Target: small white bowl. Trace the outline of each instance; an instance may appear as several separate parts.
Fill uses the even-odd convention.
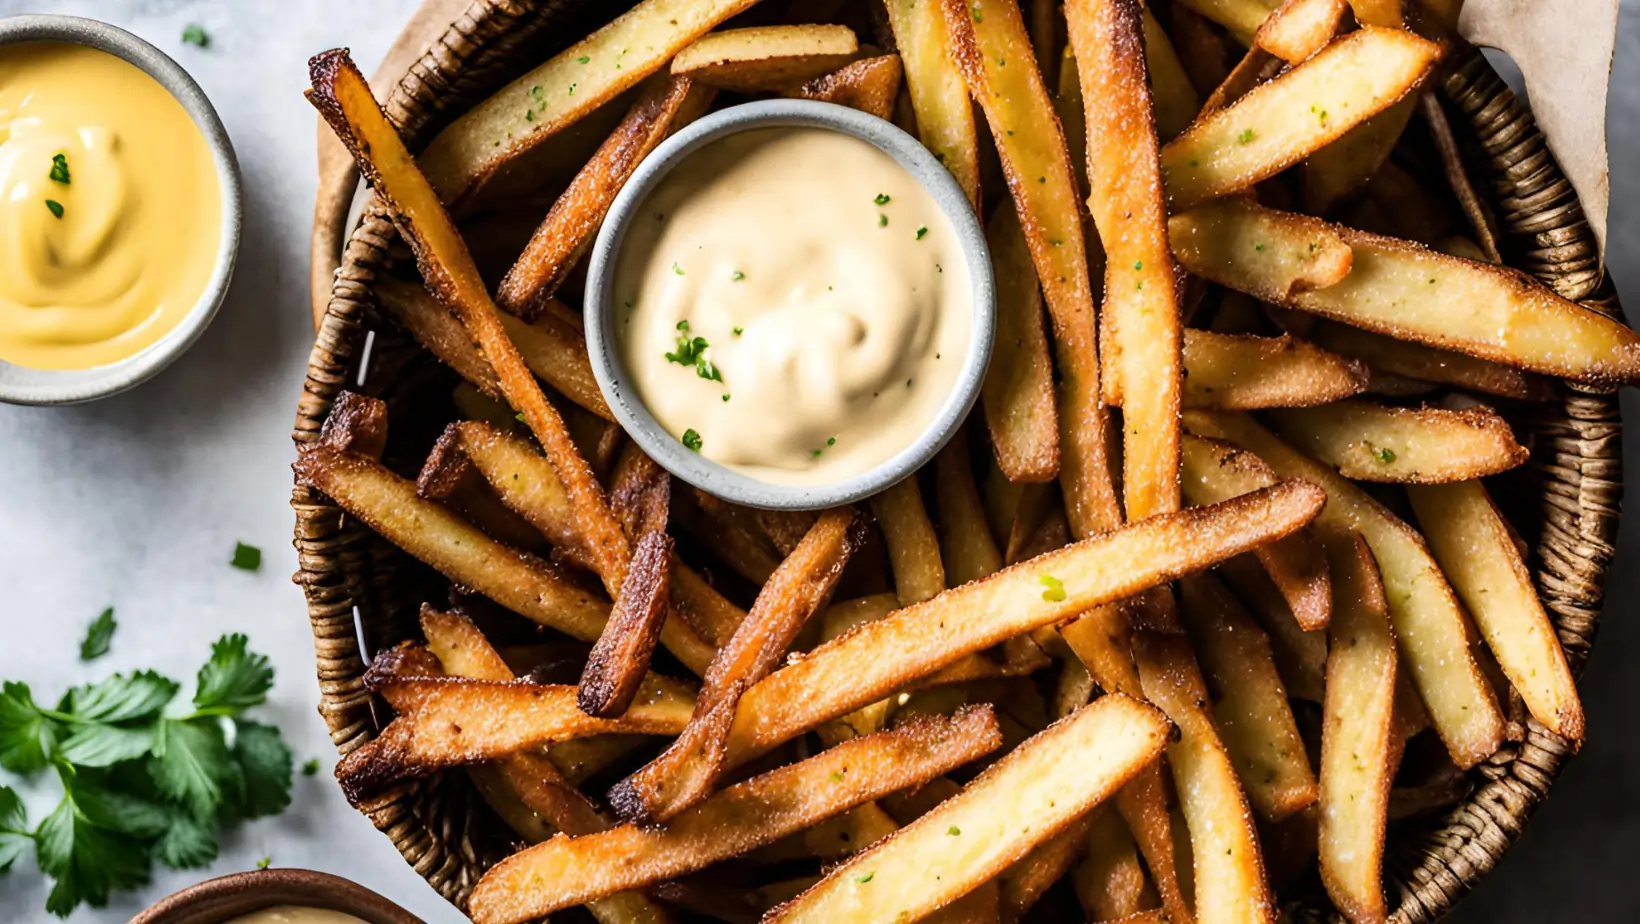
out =
[[[953,436],[976,401],[989,363],[995,332],[996,307],[993,270],[983,228],[964,192],[945,167],[915,138],[882,119],[840,105],[806,100],[765,100],[726,108],[689,125],[656,148],[638,167],[613,204],[591,251],[584,307],[588,345],[593,372],[613,413],[634,441],[660,465],[682,480],[721,498],[752,507],[782,510],[818,509],[849,503],[876,493],[907,477],[932,458]],[[756,479],[692,452],[662,427],[628,384],[629,376],[617,342],[614,285],[618,258],[627,228],[643,202],[671,170],[701,147],[731,134],[764,128],[789,126],[818,127],[845,133],[870,143],[897,161],[929,192],[957,235],[971,280],[972,306],[971,338],[957,380],[932,422],[920,433],[909,436],[905,449],[864,473],[833,483],[814,485],[780,485]]]
[[[89,19],[57,15],[32,14],[0,19],[0,47],[29,42],[64,42],[90,47],[118,56],[149,74],[183,106],[211,149],[220,185],[222,209],[220,242],[213,275],[193,309],[178,325],[150,346],[122,361],[81,370],[41,370],[22,367],[0,360],[0,402],[28,405],[67,405],[91,401],[125,391],[152,377],[186,351],[210,324],[226,295],[238,254],[242,213],[240,172],[231,141],[204,92],[179,64],[149,43],[115,26]]]

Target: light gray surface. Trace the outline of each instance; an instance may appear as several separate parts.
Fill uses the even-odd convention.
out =
[[[28,681],[51,693],[118,668],[154,667],[187,678],[203,659],[210,640],[224,631],[244,631],[281,669],[269,715],[284,728],[299,757],[322,756],[325,776],[297,780],[293,810],[281,818],[255,822],[225,842],[223,856],[207,871],[161,874],[151,888],[98,913],[82,909],[72,920],[88,924],[123,922],[146,901],[205,876],[245,869],[267,854],[276,865],[309,866],[348,876],[389,895],[437,924],[461,921],[399,858],[384,838],[347,807],[328,777],[334,756],[316,714],[310,636],[292,574],[289,429],[311,338],[307,308],[307,243],[314,181],[314,116],[301,97],[307,55],[335,44],[350,44],[369,70],[413,6],[411,0],[101,0],[54,4],[0,0],[0,13],[61,12],[97,16],[131,29],[177,57],[216,101],[240,154],[246,180],[246,224],[240,270],[221,316],[188,357],[132,393],[86,407],[50,410],[0,407],[0,678]],[[1451,920],[1462,922],[1622,922],[1640,920],[1631,856],[1640,840],[1640,679],[1630,665],[1640,656],[1640,628],[1629,617],[1640,602],[1640,533],[1631,519],[1624,530],[1600,642],[1583,687],[1589,710],[1589,742],[1513,853]],[[1613,203],[1610,262],[1633,306],[1640,302],[1640,115],[1640,9],[1630,5],[1623,19],[1612,103]],[[44,921],[44,885],[27,859],[0,881],[0,921]],[[109,603],[117,606],[121,625],[111,656],[88,670],[75,661],[76,646],[89,619]],[[262,545],[267,556],[261,573],[245,574],[226,565],[236,539]],[[214,39],[210,50],[184,49],[178,38],[189,21],[207,25]],[[1626,439],[1630,484],[1640,478],[1640,441]]]

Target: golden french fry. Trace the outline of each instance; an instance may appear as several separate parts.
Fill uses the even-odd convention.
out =
[[[992,710],[984,707],[966,709],[951,717],[920,717],[889,731],[843,743],[806,760],[780,768],[717,792],[662,827],[622,825],[601,833],[573,838],[560,836],[516,854],[491,868],[474,888],[467,908],[477,924],[518,924],[597,897],[683,876],[721,860],[753,850],[866,802],[928,780],[998,748],[1002,739]]]
[[[1383,587],[1368,544],[1358,535],[1335,545],[1333,553],[1337,602],[1335,619],[1328,629],[1330,640],[1321,747],[1319,819],[1319,861],[1321,876],[1329,896],[1344,915],[1355,924],[1384,921],[1386,912],[1382,883],[1382,866],[1389,794],[1401,750],[1392,736],[1398,658]]]
[[[1183,351],[1185,375],[1183,400],[1186,407],[1226,410],[1250,410],[1287,407],[1307,407],[1326,404],[1358,394],[1368,386],[1369,374],[1366,364],[1321,349],[1308,342],[1285,336],[1272,338],[1241,334],[1225,334],[1191,328],[1184,331]]]
[[[1394,104],[1423,79],[1440,55],[1440,46],[1403,30],[1366,26],[1344,37],[1280,77],[1253,89],[1231,106],[1200,119],[1160,152],[1163,175],[1171,207],[1181,211],[1251,186],[1294,165],[1375,114]]]
[[[1336,286],[1349,275],[1353,259],[1351,247],[1345,242],[1340,229],[1314,218],[1268,209],[1241,198],[1230,198],[1173,216],[1169,222],[1170,240],[1175,257],[1187,271],[1267,301],[1285,302],[1293,293]]]
[[[789,94],[798,98],[831,102],[857,109],[887,120],[891,118],[902,80],[903,68],[900,56],[891,54],[862,59],[846,65],[833,72],[811,80]]]
[[[1015,209],[1005,205],[996,209],[986,228],[997,286],[997,325],[993,358],[982,387],[981,398],[997,464],[1010,482],[1044,482],[1053,480],[1059,473],[1059,436],[1052,367],[1043,321],[1043,304],[1036,271]]]
[[[961,429],[936,458],[936,496],[941,525],[941,547],[945,561],[945,572],[949,585],[956,586],[986,578],[1002,567],[1002,557],[987,527],[983,507],[972,473],[966,429]]]
[[[744,858],[751,863],[765,864],[812,858],[830,861],[840,859],[865,848],[898,830],[899,826],[876,802],[868,802],[760,849]]]
[[[1186,426],[1191,432],[1231,441],[1259,456],[1282,477],[1301,478],[1325,489],[1329,500],[1316,522],[1316,532],[1326,543],[1359,532],[1365,537],[1377,561],[1388,596],[1391,619],[1405,664],[1454,762],[1467,769],[1491,754],[1502,740],[1503,722],[1495,697],[1471,650],[1474,634],[1458,602],[1418,533],[1335,471],[1302,455],[1244,415],[1186,412]]]
[[[1300,185],[1305,210],[1317,214],[1325,214],[1335,204],[1367,183],[1387,160],[1392,150],[1399,141],[1419,103],[1419,91],[1414,91],[1356,126],[1342,136],[1311,154],[1299,167]]]
[[[1347,478],[1365,481],[1437,484],[1473,479],[1514,468],[1528,460],[1528,451],[1517,443],[1509,424],[1491,409],[1479,406],[1458,410],[1392,407],[1366,401],[1350,400],[1323,407],[1272,411],[1277,431],[1307,454],[1335,467]]]
[[[1330,321],[1318,321],[1313,327],[1312,338],[1319,347],[1364,361],[1375,371],[1382,371],[1428,382],[1451,385],[1478,392],[1526,401],[1544,401],[1554,394],[1552,384],[1538,376],[1483,359],[1413,343]]]
[[[1044,293],[1053,330],[1059,377],[1060,476],[1068,518],[1076,535],[1085,536],[1115,526],[1121,518],[1106,456],[1105,411],[1100,399],[1094,309],[1077,188],[1060,125],[1038,69],[1017,3],[1012,0],[941,0],[957,66],[990,126]]]
[[[828,599],[851,555],[865,539],[866,520],[852,507],[832,509],[823,514],[796,550],[773,574],[730,642],[716,653],[704,677],[704,683],[689,725],[663,754],[613,788],[608,798],[614,811],[625,820],[663,821],[705,798],[727,767],[728,742],[737,707],[746,691],[774,670],[800,629]]]
[[[735,572],[760,587],[780,564],[781,558],[756,515],[750,510],[730,504],[694,488],[688,495],[688,501],[674,511],[681,525]]]
[[[1282,683],[1274,664],[1269,639],[1216,578],[1206,574],[1190,575],[1181,582],[1181,611],[1202,669],[1221,697],[1212,705],[1213,716],[1252,807],[1263,819],[1278,822],[1314,803],[1319,790]]]
[[[884,5],[902,63],[921,141],[951,171],[978,212],[980,205],[978,149],[976,123],[967,88],[954,60],[940,5],[932,0],[885,0]]]
[[[1255,42],[1261,48],[1290,64],[1296,66],[1323,50],[1337,32],[1343,14],[1347,7],[1345,0],[1288,0],[1269,16],[1256,33]]]
[[[1166,143],[1184,131],[1195,118],[1200,108],[1199,98],[1184,69],[1170,36],[1147,7],[1141,10],[1147,71],[1155,109],[1155,122],[1159,141]]]
[[[1206,19],[1223,26],[1242,45],[1249,45],[1258,29],[1279,5],[1279,0],[1182,0],[1181,5]]]
[[[518,259],[496,289],[495,302],[504,311],[531,321],[538,316],[590,245],[611,204],[640,161],[670,133],[705,110],[716,91],[695,85],[688,77],[675,77],[658,84],[639,100],[556,201]]]
[[[1107,806],[1100,806],[1089,815],[1092,821],[1088,835],[1087,852],[1072,874],[1072,882],[1080,903],[1089,921],[1106,921],[1124,918],[1156,904],[1157,898],[1146,877],[1132,837],[1119,816]]]
[[[1277,669],[1290,696],[1320,704],[1324,697],[1324,675],[1327,646],[1324,629],[1305,630],[1298,622],[1289,604],[1263,567],[1253,555],[1246,555],[1227,560],[1215,570],[1232,588],[1269,636]],[[1329,578],[1327,608],[1330,615],[1332,593]]]
[[[685,76],[712,87],[741,92],[789,90],[850,63],[859,51],[855,33],[845,26],[809,24],[750,27],[708,33],[677,52],[671,63],[672,75]]]
[[[443,202],[457,204],[493,175],[667,64],[679,51],[723,21],[753,6],[758,0],[645,0],[630,10],[517,79],[454,121],[434,139],[421,157],[421,165]]]
[[[1160,754],[1169,729],[1160,712],[1117,693],[1100,699],[1025,742],[964,787],[962,791],[887,839],[836,867],[817,885],[769,913],[767,922],[864,920],[876,909],[896,909],[915,919],[946,906],[1017,861],[1099,803]],[[1033,819],[1030,825],[1017,824],[1021,818]]]
[[[1046,891],[1069,872],[1084,850],[1092,821],[1091,813],[1076,820],[1052,837],[1041,843],[1022,859],[1008,868],[995,880],[999,887],[999,919],[1006,924],[1017,922],[1030,910]]]
[[[1155,127],[1143,53],[1143,29],[1138,4],[1112,0],[1072,0],[1064,7],[1070,43],[1076,57],[1086,118],[1089,195],[1087,203],[1106,254],[1104,302],[1099,316],[1102,386],[1106,402],[1123,407],[1123,490],[1126,514],[1130,520],[1179,509],[1178,456],[1182,334],[1178,294],[1180,277],[1170,252]]]
[[[1408,487],[1408,495],[1433,555],[1470,613],[1501,668],[1537,720],[1576,747],[1581,743],[1584,730],[1583,711],[1566,657],[1508,525],[1479,480],[1444,485]]]
[[[913,475],[870,498],[870,506],[880,528],[887,548],[899,603],[909,605],[931,598],[946,588],[946,574],[937,537],[922,497],[917,478]]]

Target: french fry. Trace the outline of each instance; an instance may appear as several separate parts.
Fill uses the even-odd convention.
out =
[[[897,49],[905,69],[905,76],[921,142],[950,170],[978,212],[980,205],[978,146],[976,123],[966,84],[954,61],[941,6],[930,0],[885,0],[884,4]]]
[[[1300,187],[1305,210],[1315,214],[1325,214],[1337,203],[1366,184],[1386,161],[1405,130],[1413,114],[1418,110],[1420,93],[1415,91],[1355,127],[1326,146],[1315,151],[1299,167]]]
[[[886,908],[916,919],[946,906],[1016,862],[1108,796],[1161,753],[1169,728],[1158,711],[1119,694],[1106,696],[1028,740],[969,783],[962,791],[898,832],[833,869],[817,885],[765,916],[768,922],[864,920]]]
[[[713,657],[688,728],[660,756],[616,786],[610,793],[611,807],[625,820],[663,821],[703,799],[725,771],[731,726],[744,693],[773,670],[801,628],[829,598],[850,556],[864,540],[866,523],[853,507],[832,509],[822,516],[792,555],[773,574],[732,639]]]
[[[859,51],[856,34],[846,26],[809,24],[752,27],[710,32],[679,51],[672,61],[671,74],[688,77],[705,85],[738,92],[779,91],[792,89],[850,63]]]
[[[890,54],[871,57],[852,62],[831,73],[815,78],[789,94],[798,98],[832,102],[865,112],[886,120],[891,119],[903,76],[903,65],[899,55]]]
[[[1126,0],[1071,0],[1065,8],[1070,44],[1076,56],[1086,117],[1089,196],[1087,203],[1106,254],[1104,302],[1099,317],[1102,385],[1106,402],[1123,407],[1123,496],[1129,520],[1179,509],[1178,457],[1182,335],[1178,293],[1181,278],[1170,253],[1154,122],[1143,50],[1143,30],[1139,3]]]
[[[880,528],[887,548],[899,603],[904,606],[920,602],[936,595],[946,588],[945,568],[941,560],[939,542],[925,506],[917,480],[914,474],[870,498],[870,506]]]
[[[1335,467],[1347,478],[1364,481],[1437,484],[1473,479],[1505,471],[1527,461],[1528,451],[1517,442],[1508,423],[1491,409],[1479,406],[1458,410],[1394,407],[1352,399],[1321,408],[1279,410],[1271,412],[1278,432],[1296,447],[1311,456]]]
[[[1307,407],[1331,403],[1360,393],[1370,382],[1367,364],[1327,352],[1307,342],[1284,336],[1272,338],[1241,334],[1225,334],[1191,328],[1184,331],[1183,352],[1185,374],[1183,400],[1186,407],[1226,410],[1250,410],[1285,407]]]
[[[578,706],[591,717],[614,718],[624,713],[637,693],[665,623],[670,592],[670,564],[673,542],[666,534],[663,521],[662,528],[645,533],[635,545],[632,561],[621,589],[614,602],[608,622],[589,655],[578,685]]]
[[[505,312],[534,321],[590,245],[611,204],[640,161],[671,132],[705,111],[715,92],[710,88],[696,86],[688,77],[674,77],[658,84],[641,98],[555,202],[518,259],[496,289],[495,302]]]
[[[905,687],[968,654],[1137,593],[1294,531],[1314,516],[1321,499],[1321,491],[1303,483],[1285,483],[1267,491],[1221,504],[1150,518],[1000,571],[987,579],[950,590],[929,601],[861,625],[764,678],[742,696],[730,740],[728,763],[735,766],[826,720],[847,713]]]
[[[984,579],[1002,568],[1003,559],[986,525],[983,507],[971,470],[966,428],[961,430],[936,457],[936,495],[941,527],[941,548],[944,556],[946,579],[952,587]]]
[[[1062,878],[1076,863],[1085,848],[1092,817],[1085,815],[1039,845],[995,879],[999,887],[999,919],[1007,924],[1019,921],[1031,909],[1047,890]]]
[[[756,849],[863,803],[926,781],[1000,747],[1001,737],[994,714],[988,707],[968,708],[951,717],[921,717],[885,732],[844,743],[801,762],[782,767],[720,791],[661,827],[618,826],[602,833],[576,838],[559,836],[514,855],[491,868],[474,888],[467,907],[477,924],[517,924],[609,894],[683,876],[721,860]]]
[[[1398,658],[1383,587],[1367,543],[1358,536],[1334,546],[1335,585],[1338,598],[1335,619],[1328,629],[1330,640],[1321,747],[1319,819],[1319,866],[1326,891],[1340,911],[1355,924],[1384,921],[1387,911],[1381,883],[1389,793],[1400,755],[1392,734]]]
[[[1276,823],[1314,803],[1319,790],[1282,683],[1274,666],[1269,640],[1218,580],[1208,574],[1190,575],[1181,582],[1181,612],[1203,670],[1219,697],[1211,706],[1216,725],[1252,807],[1262,817]]]
[[[1290,696],[1320,704],[1324,697],[1324,676],[1327,647],[1324,629],[1306,630],[1298,623],[1290,605],[1254,556],[1246,555],[1230,559],[1218,566],[1216,573],[1228,583],[1269,636],[1277,669]],[[1331,593],[1329,576],[1327,607],[1330,615]]]
[[[344,390],[337,395],[321,427],[318,444],[339,452],[348,453],[379,461],[384,453],[388,434],[388,416],[386,403],[379,399]]]
[[[1314,326],[1313,337],[1316,344],[1326,349],[1362,360],[1376,370],[1431,382],[1456,386],[1478,392],[1526,401],[1544,401],[1554,394],[1553,385],[1538,376],[1486,360],[1405,341],[1353,327],[1328,321],[1320,321]]]
[[[1433,555],[1475,621],[1504,674],[1519,693],[1535,719],[1576,747],[1581,744],[1584,730],[1583,711],[1567,660],[1507,523],[1479,481],[1466,481],[1438,486],[1409,486],[1408,495]]]
[[[1082,537],[1116,526],[1121,516],[1106,456],[1105,413],[1100,397],[1093,301],[1076,184],[1060,126],[1035,61],[1017,4],[1008,0],[941,0],[956,65],[987,118],[1043,289],[1053,330],[1059,385],[1060,480],[1073,533]]]
[[[1338,30],[1342,16],[1347,7],[1345,0],[1288,0],[1262,23],[1254,39],[1259,47],[1292,65],[1296,66],[1323,50]]]
[[[1105,921],[1124,918],[1156,904],[1157,898],[1146,877],[1131,836],[1118,815],[1108,807],[1102,806],[1090,813],[1091,825],[1088,835],[1087,852],[1072,874],[1072,884],[1089,921]]]
[[[1004,557],[1004,564],[1014,564],[1066,545],[1071,541],[1069,531],[1054,485],[1043,484],[1030,487],[1022,495],[1009,531]]]
[[[1501,742],[1503,722],[1496,700],[1471,650],[1473,631],[1447,583],[1418,533],[1330,468],[1310,460],[1243,415],[1186,412],[1186,426],[1191,432],[1231,441],[1256,454],[1283,477],[1301,478],[1325,488],[1329,501],[1316,522],[1316,531],[1325,543],[1358,532],[1365,537],[1377,561],[1389,601],[1390,616],[1402,657],[1454,762],[1467,769],[1491,754]]]
[[[1366,26],[1344,37],[1285,74],[1250,91],[1230,107],[1204,117],[1161,150],[1163,178],[1171,206],[1180,211],[1247,188],[1290,167],[1400,99],[1423,79],[1440,55],[1439,46],[1403,30]]]
[[[899,825],[874,802],[868,802],[760,849],[745,858],[748,862],[764,864],[811,858],[837,860],[863,849],[898,830]]]
[[[608,617],[608,604],[568,581],[544,562],[496,542],[440,504],[418,497],[414,483],[398,476],[377,462],[314,445],[304,450],[293,465],[300,483],[325,493],[343,509],[400,548],[456,582],[490,598],[525,617],[587,642],[596,638]]]
[[[1011,482],[1042,482],[1054,480],[1059,470],[1059,437],[1052,368],[1044,326],[1042,298],[1035,267],[1015,209],[1005,205],[995,210],[986,228],[997,286],[997,325],[993,358],[980,393],[997,465]]]
[[[694,488],[688,493],[688,500],[675,511],[682,526],[734,571],[755,584],[764,585],[780,563],[780,556],[752,511],[737,507]]]
[[[607,734],[677,735],[683,731],[694,702],[673,683],[652,676],[646,680],[633,706],[620,719],[592,719],[576,707],[576,689],[569,686],[484,681],[437,677],[413,678],[393,682],[387,696],[411,707],[387,725],[376,738],[346,755],[337,765],[336,774],[350,800],[356,805],[388,784],[403,779],[423,776],[448,767],[495,759],[577,737]]]
[[[541,443],[571,501],[582,542],[611,596],[618,591],[632,550],[612,513],[593,471],[577,451],[559,414],[547,399],[510,338],[465,245],[429,181],[418,168],[345,49],[322,53],[309,61],[313,87],[307,96],[353,153],[362,173],[371,181],[378,198],[388,206],[414,254],[430,290],[455,313],[495,371],[502,391]]]
[[[1249,206],[1227,209],[1220,203],[1215,220],[1197,226],[1190,216],[1175,217],[1172,227],[1175,254],[1188,271],[1263,299],[1387,335],[1535,372],[1597,385],[1640,383],[1640,337],[1625,326],[1563,298],[1523,274],[1504,267],[1447,256],[1414,244]],[[1329,228],[1353,253],[1348,274],[1336,284],[1303,292],[1288,286],[1287,265],[1277,266],[1254,249],[1278,228],[1289,228],[1300,222],[1324,235]],[[1462,313],[1449,310],[1454,303],[1466,306]]]
[[[1173,216],[1168,223],[1173,254],[1187,271],[1267,301],[1281,302],[1298,292],[1336,286],[1349,274],[1354,256],[1340,229],[1313,218],[1264,208],[1242,198],[1231,198]]]
[[[1155,110],[1155,122],[1159,141],[1165,143],[1184,131],[1194,119],[1200,107],[1199,99],[1184,69],[1170,36],[1147,7],[1141,10],[1147,71]]]
[[[423,498],[439,502],[453,509],[469,522],[497,541],[525,552],[539,554],[547,551],[549,543],[543,533],[504,504],[461,451],[458,443],[445,435],[435,444],[416,480],[417,494]],[[575,548],[569,545],[561,554],[569,560],[575,561]]]
[[[1139,632],[1134,639],[1134,651],[1145,694],[1177,726],[1178,739],[1168,744],[1167,754],[1190,833],[1196,918],[1204,924],[1249,924],[1274,921],[1275,911],[1269,891],[1253,821],[1230,758],[1204,705],[1209,701],[1205,684],[1184,637]]]
[[[1244,46],[1250,44],[1258,29],[1279,5],[1279,0],[1188,0],[1181,4],[1191,11],[1223,27]]]
[[[753,6],[758,0],[645,0],[600,29],[534,68],[461,116],[435,138],[422,155],[420,163],[442,201],[456,206],[493,175],[667,64],[683,48],[725,20]]]
[[[1299,628],[1312,631],[1325,626],[1330,614],[1331,593],[1325,558],[1313,538],[1305,531],[1261,547],[1255,554],[1284,599]],[[1182,443],[1182,481],[1185,497],[1192,504],[1214,503],[1274,484],[1278,479],[1275,473],[1256,456],[1228,444],[1186,435]]]

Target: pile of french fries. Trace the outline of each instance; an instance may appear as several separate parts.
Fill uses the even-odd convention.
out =
[[[1584,724],[1571,673],[1512,530],[1482,480],[1524,464],[1529,454],[1501,412],[1554,397],[1556,378],[1603,386],[1640,382],[1640,337],[1498,263],[1494,237],[1454,191],[1424,182],[1452,171],[1433,95],[1458,9],[1451,0],[1184,0],[1148,7],[1122,0],[645,0],[472,109],[412,158],[344,50],[315,57],[309,97],[353,153],[414,254],[420,280],[380,279],[382,311],[458,375],[451,421],[414,480],[386,467],[387,407],[347,392],[295,464],[298,480],[450,580],[454,593],[422,608],[423,639],[377,654],[365,679],[394,717],[336,769],[354,804],[369,806],[411,779],[461,767],[526,846],[487,872],[467,902],[478,924],[518,924],[583,904],[604,924],[667,921],[682,913],[734,921],[1017,921],[1036,908],[1041,920],[1273,922],[1282,895],[1324,894],[1353,923],[1385,920],[1385,826],[1462,798],[1465,775],[1533,720],[1576,747]],[[861,504],[803,515],[744,509],[676,483],[622,436],[591,376],[580,317],[560,300],[618,190],[656,143],[712,108],[762,94],[830,100],[897,121],[939,155],[985,218],[999,289],[997,352],[975,421],[923,471]],[[542,150],[567,158],[597,112],[616,127],[558,189],[526,246],[496,244],[485,191]],[[520,648],[504,641],[528,622],[540,637]]]

